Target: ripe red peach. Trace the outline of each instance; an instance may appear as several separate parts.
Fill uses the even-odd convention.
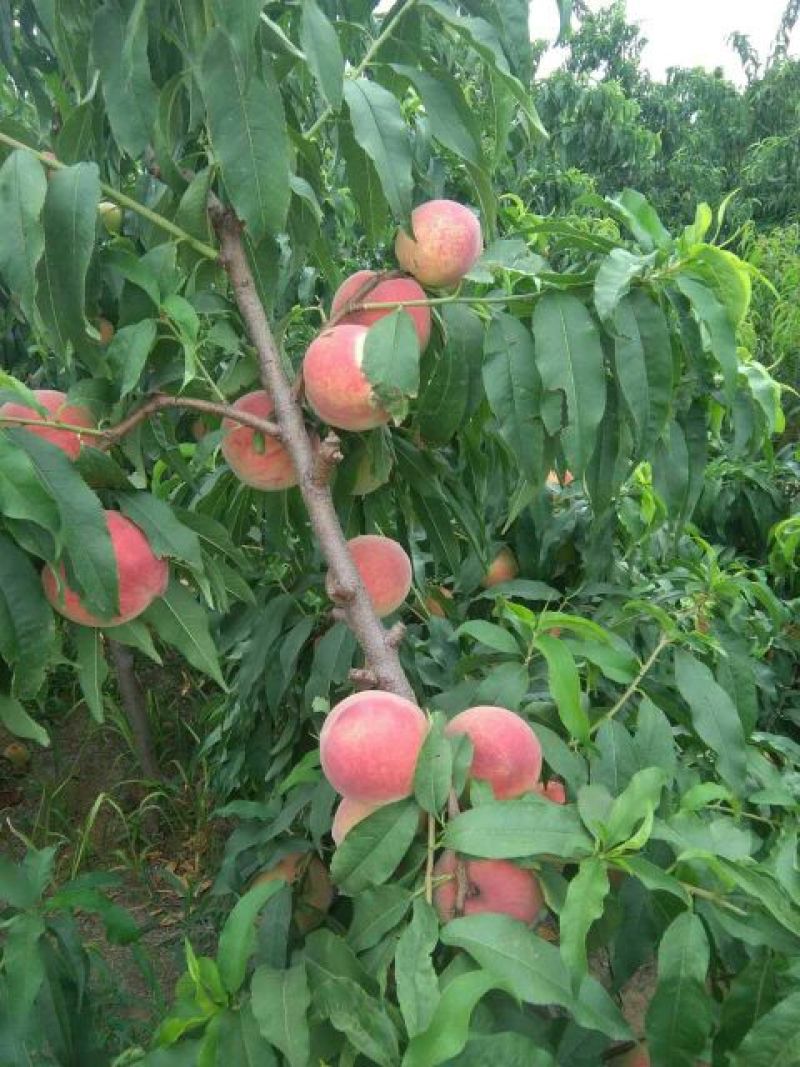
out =
[[[463,915],[487,913],[505,914],[528,925],[534,922],[543,905],[543,897],[536,877],[532,871],[521,868],[507,860],[465,860],[467,888],[463,906]],[[451,851],[445,851],[434,866],[434,878],[451,874],[451,879],[438,885],[434,891],[434,904],[442,921],[446,922],[456,917],[456,906],[458,889],[456,879],[457,855]]]
[[[282,490],[298,483],[293,463],[287,451],[277,439],[263,435],[253,428],[226,417],[222,423],[222,452],[225,459],[238,478],[247,485],[263,491]],[[240,397],[233,405],[234,409],[267,420],[272,415],[274,408],[273,400],[266,391],[257,390]]]
[[[107,619],[102,619],[86,609],[77,593],[68,587],[63,564],[59,569],[59,580],[51,566],[46,566],[42,572],[42,580],[45,594],[53,607],[65,617],[82,625],[98,627],[113,627],[129,621],[141,614],[151,603],[165,592],[169,577],[168,562],[155,555],[144,533],[129,519],[116,511],[105,511],[105,517],[116,559],[119,591],[119,613]]]
[[[470,771],[471,777],[490,782],[496,799],[507,799],[535,789],[540,777],[542,762],[542,751],[540,743],[534,731],[522,717],[507,709],[495,706],[477,706],[459,713],[447,725],[445,731],[448,736],[466,734],[473,744],[473,756]]]
[[[344,797],[339,803],[333,819],[331,833],[334,843],[338,846],[350,830],[357,824],[378,809],[381,805],[363,802]]]
[[[48,427],[46,418],[37,411],[20,402],[10,402],[0,406],[0,429],[3,424],[3,416],[17,418],[32,418],[43,425],[24,425],[26,430],[48,441],[62,450],[71,459],[77,459],[81,446],[80,434],[72,431]],[[90,412],[81,406],[69,404],[65,393],[55,390],[33,390],[38,403],[46,409],[53,421],[86,428],[94,428],[95,422]],[[4,424],[12,427],[13,422]]]
[[[503,582],[510,581],[518,575],[519,569],[516,559],[512,551],[507,547],[503,547],[492,562],[480,584],[485,588],[490,588]]]
[[[464,205],[444,198],[427,202],[414,209],[411,216],[413,236],[401,229],[396,236],[395,254],[402,269],[413,275],[423,286],[448,287],[456,285],[475,263],[482,251],[481,227],[477,217]]]
[[[564,783],[558,779],[552,779],[546,783],[540,782],[534,787],[534,791],[546,799],[561,805],[566,804],[566,793]]]
[[[413,278],[399,277],[380,281],[362,297],[358,298],[358,302],[389,302],[426,300],[426,293]],[[376,271],[361,270],[347,278],[338,289],[333,298],[331,312],[333,317],[350,301],[354,299],[363,287],[378,276]],[[421,351],[428,345],[431,329],[431,314],[428,306],[413,306],[406,309],[414,323]],[[392,312],[391,308],[352,312],[339,319],[337,323],[369,327]]]
[[[348,548],[375,611],[379,617],[384,617],[397,610],[407,597],[412,583],[412,571],[410,558],[400,544],[392,539],[378,535],[362,535],[348,541]]]
[[[354,694],[337,704],[328,714],[320,734],[320,754],[323,773],[335,790],[346,798],[367,804],[378,805],[404,798],[412,793],[414,773],[418,756],[428,728],[428,722],[422,710],[410,701],[385,691],[366,690]]]
[[[362,368],[365,341],[368,331],[366,327],[354,325],[338,325],[324,331],[310,344],[303,361],[303,377],[306,396],[311,406],[322,421],[333,427],[353,431],[363,431],[385,424],[390,416],[381,406]]]
[[[250,888],[279,879],[283,879],[296,890],[295,922],[300,930],[305,933],[318,926],[333,901],[334,891],[327,869],[320,859],[312,853],[297,851],[288,854],[273,867],[257,876],[251,884]]]

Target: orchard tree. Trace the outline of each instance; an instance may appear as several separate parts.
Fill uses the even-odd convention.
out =
[[[621,1054],[628,1064],[771,1063],[796,1029],[800,1008],[797,970],[785,962],[800,944],[796,851],[794,756],[773,729],[785,713],[790,613],[759,575],[734,566],[692,527],[710,444],[734,433],[744,448],[761,448],[781,419],[779,387],[736,341],[750,302],[751,273],[714,240],[722,219],[701,203],[692,226],[671,236],[646,198],[631,189],[602,201],[586,224],[538,215],[493,176],[510,155],[519,169],[544,130],[529,95],[528,3],[401,0],[382,14],[368,0],[67,2],[14,4],[4,26],[0,263],[7,305],[0,440],[0,719],[19,736],[48,743],[40,715],[51,666],[72,662],[91,714],[103,717],[110,651],[123,695],[133,682],[130,650],[159,662],[167,645],[184,655],[206,709],[205,749],[239,828],[230,836],[214,892],[237,895],[213,959],[188,952],[174,1010],[132,1062],[164,1064],[594,1064]],[[64,1063],[84,1062],[69,1013],[52,1007],[57,978],[31,872],[8,900],[16,908],[2,980],[4,1055],[13,1064],[45,1052]],[[619,992],[641,965],[658,957],[658,979],[643,1027],[634,1032],[620,1010]],[[775,657],[756,672],[753,652]]]

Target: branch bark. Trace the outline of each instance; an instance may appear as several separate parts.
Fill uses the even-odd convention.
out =
[[[110,639],[108,643],[111,656],[115,669],[122,706],[131,728],[134,747],[142,770],[147,778],[159,781],[163,779],[152,738],[144,691],[135,672],[133,653],[127,646]]]
[[[283,368],[280,355],[267,317],[258,295],[243,243],[241,225],[235,216],[213,201],[209,210],[221,244],[221,261],[229,276],[238,307],[258,356],[263,386],[272,395],[275,416],[283,444],[292,458],[298,477],[298,484],[307,509],[312,527],[327,563],[332,587],[347,593],[335,604],[364,650],[366,667],[375,677],[378,687],[414,701],[414,694],[400,663],[398,654],[381,622],[376,615],[349,551],[333,502],[329,485],[319,475],[319,468],[302,413]]]

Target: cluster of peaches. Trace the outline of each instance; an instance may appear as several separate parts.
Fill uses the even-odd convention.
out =
[[[320,754],[323,773],[341,798],[333,820],[332,837],[339,845],[351,829],[382,806],[412,795],[416,764],[430,724],[422,710],[410,701],[381,690],[354,693],[335,706],[326,717],[320,736]],[[490,784],[495,798],[504,801],[533,791],[559,804],[566,800],[562,782],[541,783],[542,749],[535,732],[522,717],[500,706],[476,706],[459,713],[448,724],[445,731],[450,738],[465,734],[473,745],[469,777]],[[543,899],[535,873],[507,861],[471,859],[463,864],[467,884],[462,913],[469,915],[484,912],[502,913],[531,925],[542,908]],[[459,860],[453,851],[444,851],[433,869],[438,883],[433,900],[443,922],[454,917],[457,905],[456,871]]]

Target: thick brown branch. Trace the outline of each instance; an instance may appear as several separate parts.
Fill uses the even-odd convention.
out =
[[[336,587],[356,591],[352,599],[337,605],[364,651],[367,669],[373,673],[379,687],[413,700],[414,694],[402,668],[396,651],[387,640],[387,633],[375,613],[351,556],[335,510],[329,486],[316,484],[314,450],[305,426],[301,409],[292,394],[292,387],[285,374],[273,334],[257,292],[241,236],[241,226],[237,219],[212,201],[211,214],[221,242],[221,260],[230,278],[238,307],[259,358],[262,382],[273,398],[275,418],[281,431],[283,443],[292,458],[312,526]]]

